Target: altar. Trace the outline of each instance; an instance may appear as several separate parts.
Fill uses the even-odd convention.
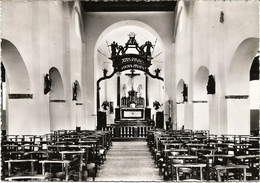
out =
[[[121,105],[119,109],[118,107],[119,113],[117,117],[116,116],[116,121],[120,120],[123,121],[127,120],[130,121],[137,120],[142,121],[140,120],[145,120],[145,117],[144,98],[139,95],[138,97],[138,93],[140,92],[134,90],[133,88],[129,91],[128,92],[128,96],[127,98],[125,94],[121,99]]]
[[[139,119],[137,120],[144,120],[144,108],[121,108],[121,119],[135,120]]]

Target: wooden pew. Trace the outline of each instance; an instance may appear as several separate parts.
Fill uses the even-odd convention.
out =
[[[188,164],[173,164],[172,166],[176,168],[176,177],[178,182],[179,180],[179,173],[178,169],[181,168],[199,168],[200,170],[200,181],[203,181],[203,168],[206,167],[206,164],[190,163],[186,163]]]
[[[18,160],[7,160],[4,162],[8,163],[8,176],[11,176],[12,163],[30,163],[31,165],[31,175],[34,175],[34,163],[39,160],[35,159],[20,159]]]
[[[42,175],[45,175],[45,164],[62,164],[62,171],[64,174],[64,165],[65,167],[65,181],[68,181],[68,168],[70,161],[68,160],[42,160],[38,162],[42,164]]]
[[[233,169],[238,170],[242,169],[243,171],[243,177],[244,175],[243,181],[246,182],[246,169],[250,167],[247,165],[235,165],[229,164],[231,165],[215,166],[215,168],[217,172],[218,181],[222,181],[221,178],[220,171],[222,170],[227,171],[226,178],[228,181],[228,170],[229,170]],[[242,180],[242,179],[241,176],[242,177],[240,173],[239,175],[240,175],[240,180]]]
[[[42,175],[27,175],[23,176],[13,176],[5,178],[5,180],[10,181],[24,180],[25,182],[25,180],[29,181],[27,180],[34,181],[41,181],[46,180],[46,177],[48,176]]]

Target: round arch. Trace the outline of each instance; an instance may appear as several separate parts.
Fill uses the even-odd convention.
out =
[[[241,42],[240,44],[237,48],[232,58],[230,65],[228,69],[227,84],[228,82],[227,89],[227,95],[233,95],[231,94],[240,95],[247,95],[249,91],[249,76],[250,68],[255,56],[257,53],[259,46],[259,38],[255,38],[251,37],[253,38],[248,38]]]
[[[157,39],[158,46],[159,44],[162,50],[164,50],[164,45],[162,40],[157,32],[150,26],[142,22],[134,20],[123,20],[125,21],[120,21],[111,25],[108,27],[101,33],[96,42],[94,50],[94,60],[95,68],[99,67],[98,66],[98,55],[99,51],[98,50],[99,46],[103,43],[106,36],[117,29],[128,26],[135,26],[145,31],[150,33],[153,37]],[[164,52],[160,53],[162,54],[158,53],[162,59],[162,63],[163,63],[165,59],[164,56]],[[125,41],[126,42],[128,38],[126,34]],[[153,66],[152,64],[151,69],[152,70],[153,70],[157,68],[152,68]],[[111,55],[107,55],[108,58]],[[159,64],[160,62],[156,63]],[[108,70],[110,71],[109,68]],[[164,72],[163,70],[162,72]]]
[[[207,84],[208,80],[209,72],[208,68],[205,66],[200,66],[195,76],[194,87],[194,100],[198,100],[205,101],[207,100]]]
[[[176,98],[176,102],[178,102],[179,103],[184,101],[183,98],[183,93],[184,85],[185,83],[183,79],[180,79],[177,85]]]
[[[61,75],[58,69],[54,67],[52,67],[49,71],[49,75],[52,82],[51,87],[50,96],[50,100],[60,100],[65,98],[64,95],[64,87]]]
[[[128,38],[127,33],[128,35],[131,31],[132,32],[129,28],[129,27],[133,28],[133,30],[139,31],[140,34],[136,33],[138,37],[139,34],[144,35],[146,36],[137,38],[137,40],[138,44],[141,39],[146,39],[144,37],[148,37],[147,34],[149,34],[155,41],[157,38],[157,42],[156,46],[158,50],[160,44],[161,51],[162,50],[164,50],[163,42],[160,37],[159,35],[153,28],[146,24],[142,22],[134,20],[123,20],[125,21],[120,21],[111,25],[104,30],[100,35],[97,40],[93,52],[94,50],[94,67],[97,72],[95,76],[94,76],[97,81],[102,75],[102,70],[103,68],[107,69],[109,74],[108,75],[112,73],[113,71],[112,65],[112,61],[107,61],[110,56],[109,52],[106,54],[102,53],[99,49],[102,44],[103,44],[103,51],[107,51],[108,50],[107,45],[108,44],[112,42],[114,40],[109,40],[105,46],[104,47],[104,43],[106,43],[106,40],[107,36],[113,35],[109,38],[119,35],[114,35],[116,31],[120,30],[120,31],[124,32],[125,37],[118,40],[124,41],[124,42],[120,44],[126,44]],[[157,65],[161,69],[163,68],[164,58],[165,60],[164,52],[158,54],[160,55],[157,59],[160,57],[159,61],[154,63],[150,68],[151,72],[155,70]],[[164,71],[162,71],[160,75],[164,75]],[[104,62],[99,62],[102,60],[99,58],[106,59],[102,61]],[[95,85],[95,90],[97,90],[96,86]],[[158,53],[154,53],[155,56]],[[163,95],[159,95],[157,96],[161,96]],[[101,88],[103,88],[102,85]]]
[[[84,27],[82,16],[80,12],[82,12],[81,9],[80,3],[77,1],[75,1],[73,6],[72,13],[71,23],[72,27],[75,30],[73,30],[81,41],[82,42],[84,42],[85,38],[84,40]]]
[[[2,39],[1,43],[2,53],[2,60],[1,60],[5,68],[9,83],[9,92],[12,93],[29,93],[30,91],[30,80],[27,68],[25,63],[20,53],[13,43],[5,39]]]
[[[67,111],[66,106],[64,92],[64,88],[63,81],[61,75],[59,71],[56,67],[52,67],[49,71],[49,75],[51,80],[51,89],[49,95],[50,103],[49,101],[50,119],[50,130],[66,129],[68,126],[67,118],[66,111]]]
[[[177,125],[177,129],[181,129],[183,126],[187,126],[184,124],[188,122],[185,121],[187,117],[187,115],[185,115],[186,106],[185,103],[184,96],[183,92],[185,92],[184,89],[185,83],[183,79],[180,79],[177,85],[176,92],[176,113],[177,117],[176,115]]]
[[[230,64],[227,69],[226,90],[226,96],[225,96],[227,104],[227,133],[234,134],[243,134],[250,135],[250,101],[249,97],[250,83],[250,68],[253,61],[257,53],[259,46],[259,38],[249,37],[241,42],[238,46],[232,57]]]
[[[1,73],[2,75],[1,86],[2,91],[1,96],[2,100],[1,115],[2,124],[1,129],[7,133],[5,134],[17,134],[26,133],[30,134],[31,132],[30,130],[34,128],[34,124],[30,124],[28,121],[28,117],[31,113],[32,106],[30,105],[33,97],[31,93],[31,89],[30,78],[26,65],[18,49],[13,43],[6,39],[2,39],[1,43],[2,55],[1,64],[1,68],[4,73]],[[30,128],[24,129],[24,124],[29,124]],[[18,98],[16,97],[21,98],[20,97],[24,100],[14,100]]]

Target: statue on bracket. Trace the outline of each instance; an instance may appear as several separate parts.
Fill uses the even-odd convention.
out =
[[[109,103],[108,101],[104,101],[102,104],[103,109],[106,111],[108,109]]]
[[[207,90],[207,94],[215,94],[215,79],[213,75],[209,75],[208,77]]]
[[[154,110],[158,110],[162,105],[161,106],[160,102],[156,101],[153,102],[153,107],[156,109]]]
[[[72,100],[77,100],[78,92],[78,84],[76,80],[73,84],[73,96]]]
[[[49,75],[50,74],[46,74],[44,78],[44,92],[45,96],[49,91],[51,91],[52,80],[51,79]]]
[[[182,91],[183,98],[183,102],[188,102],[188,88],[187,84],[184,83],[183,86],[183,93]]]

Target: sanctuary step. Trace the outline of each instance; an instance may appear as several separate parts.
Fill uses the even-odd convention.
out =
[[[147,137],[148,131],[154,128],[154,126],[150,126],[146,125],[145,126],[137,125],[131,125],[127,126],[123,125],[112,125],[110,126],[102,127],[102,130],[109,131],[111,131],[111,134],[112,140],[118,140],[122,139],[127,140],[133,140],[133,141],[138,138],[142,138],[144,139]]]

